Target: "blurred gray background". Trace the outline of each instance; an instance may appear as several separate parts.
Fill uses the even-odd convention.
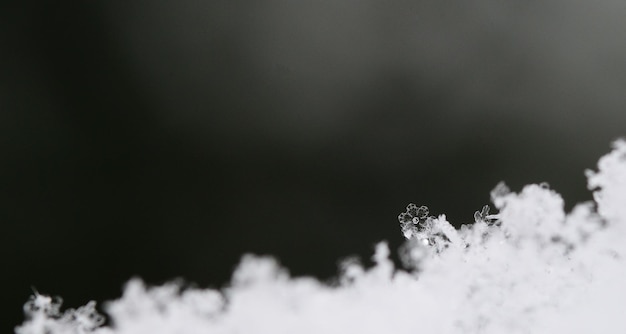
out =
[[[67,306],[75,307],[91,299],[104,300],[118,297],[125,280],[138,275],[154,285],[179,277],[203,286],[223,287],[243,253],[274,254],[295,275],[314,275],[326,280],[336,272],[337,259],[355,254],[368,258],[374,243],[387,239],[395,249],[402,241],[396,216],[411,202],[429,206],[432,214],[445,213],[455,225],[472,222],[473,212],[489,201],[489,191],[502,179],[516,191],[527,183],[545,182],[564,195],[567,207],[591,199],[583,173],[626,131],[626,1],[541,0],[522,1],[462,0],[273,0],[145,1],[25,2],[0,5],[0,242],[3,273],[3,325],[9,331],[22,320],[21,307],[34,287],[44,293],[64,296]]]

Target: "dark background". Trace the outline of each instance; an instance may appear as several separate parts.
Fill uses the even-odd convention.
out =
[[[101,301],[118,297],[125,281],[136,275],[155,285],[179,277],[203,286],[222,287],[243,253],[273,254],[295,275],[314,275],[327,280],[336,272],[337,259],[356,254],[368,259],[376,242],[387,239],[394,250],[402,241],[396,217],[409,202],[428,205],[433,214],[445,213],[455,225],[472,222],[473,212],[489,201],[489,191],[503,179],[516,191],[525,184],[545,181],[564,195],[567,207],[592,197],[586,190],[584,168],[592,168],[614,139],[625,134],[626,71],[625,4],[611,1],[380,1],[376,0],[268,1],[148,1],[27,2],[0,5],[0,228],[3,332],[22,322],[22,306],[34,287],[44,293],[63,296],[67,306],[76,307],[92,299]]]

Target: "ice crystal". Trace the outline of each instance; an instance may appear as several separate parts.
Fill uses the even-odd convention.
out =
[[[406,211],[400,214],[398,217],[403,235],[408,239],[413,237],[418,234],[418,232],[427,228],[429,223],[429,212],[428,207],[424,206],[419,207],[411,202],[406,208]]]
[[[490,209],[489,205],[484,205],[481,211],[477,211],[474,213],[474,217],[475,223],[485,223],[489,225],[494,224],[498,224],[500,223],[499,218],[500,216],[496,214],[489,214],[490,210]]]
[[[35,290],[34,294],[25,305],[24,310],[26,316],[29,321],[16,329],[16,334],[62,334],[79,334],[92,333],[104,323],[104,317],[95,310],[96,305],[95,301],[91,301],[85,305],[76,309],[69,309],[61,313],[62,299],[59,297],[52,297],[40,294]],[[107,333],[109,329],[100,329],[99,333]]]

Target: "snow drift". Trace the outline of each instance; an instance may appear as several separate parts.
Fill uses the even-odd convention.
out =
[[[104,327],[104,316],[97,313],[94,301],[80,308],[62,311],[60,299],[35,293],[24,307],[27,320],[15,330],[17,334],[43,334],[96,333],[100,334],[175,333],[496,333],[584,333],[596,332],[626,333],[626,262],[626,141],[615,142],[613,151],[600,159],[597,171],[587,171],[589,188],[593,191],[594,202],[578,204],[570,213],[564,212],[562,197],[544,184],[526,186],[516,194],[500,183],[492,193],[492,201],[498,212],[490,215],[489,205],[475,213],[475,223],[455,229],[444,216],[429,216],[428,209],[412,204],[399,217],[401,230],[407,241],[399,251],[405,268],[396,268],[389,259],[389,250],[385,243],[378,244],[373,258],[376,265],[368,269],[353,260],[343,262],[336,284],[328,284],[312,278],[292,277],[272,257],[244,256],[229,285],[220,290],[183,288],[177,282],[149,288],[139,278],[129,281],[122,298],[103,304],[110,324]]]

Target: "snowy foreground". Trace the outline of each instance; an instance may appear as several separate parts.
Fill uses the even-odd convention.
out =
[[[366,270],[355,261],[345,262],[336,285],[331,286],[311,278],[291,278],[272,258],[245,256],[228,287],[222,290],[182,289],[175,283],[149,288],[139,280],[129,281],[121,299],[103,304],[112,325],[103,328],[104,317],[96,313],[94,301],[78,309],[60,310],[60,301],[36,293],[24,306],[27,320],[15,330],[17,334],[100,333],[290,333],[626,333],[626,141],[615,142],[614,150],[599,161],[598,172],[587,171],[589,186],[596,202],[577,205],[569,215],[563,212],[563,198],[545,185],[530,185],[513,194],[501,183],[491,194],[497,214],[489,214],[487,207],[475,214],[476,223],[457,230],[448,223],[445,216],[429,217],[427,208],[410,205],[399,218],[407,244],[400,250],[406,268],[395,268],[388,258],[389,250],[384,243],[379,244],[373,257],[375,266]]]

